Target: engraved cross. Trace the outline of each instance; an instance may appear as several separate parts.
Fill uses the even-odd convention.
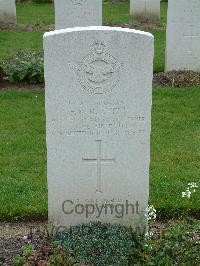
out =
[[[101,180],[102,178],[102,163],[113,163],[117,160],[114,158],[102,158],[102,140],[96,140],[97,144],[97,158],[82,158],[83,161],[88,162],[93,162],[97,163],[97,187],[96,192],[100,192],[101,194],[102,190]]]

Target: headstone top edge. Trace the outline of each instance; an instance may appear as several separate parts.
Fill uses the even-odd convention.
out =
[[[64,29],[56,30],[44,33],[43,37],[46,38],[46,37],[55,36],[55,35],[69,33],[74,32],[91,31],[108,31],[113,32],[111,31],[119,32],[123,32],[132,33],[149,37],[154,38],[154,37],[151,33],[143,31],[127,28],[118,27],[102,26],[90,26],[88,27],[77,27]]]

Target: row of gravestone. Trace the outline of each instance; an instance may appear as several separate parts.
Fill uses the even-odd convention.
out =
[[[166,57],[166,62],[165,67],[166,71],[177,70],[189,70],[200,71],[200,44],[200,4],[199,0],[183,0],[179,1],[169,0],[168,7]],[[66,27],[102,25],[102,0],[55,0],[55,5],[56,29],[66,28]],[[160,0],[131,0],[130,6],[131,14],[135,18],[139,17],[143,14],[149,14],[159,18],[160,14]],[[16,22],[16,13],[15,0],[0,0],[0,21],[7,22]]]
[[[77,25],[87,26],[89,21],[89,25],[100,25],[102,22],[102,0],[55,0],[56,28],[59,29],[67,26],[70,27]],[[130,5],[130,13],[135,19],[139,19],[144,16],[148,15],[150,17],[154,17],[158,21],[160,17],[160,0],[131,0]],[[15,0],[0,0],[0,21],[6,23],[16,23],[16,11]],[[82,8],[83,4],[85,7]]]
[[[90,26],[95,25],[100,25],[102,22],[102,0],[54,0],[55,3],[56,27],[58,29],[68,26],[69,27],[73,27],[79,25],[85,26],[84,25],[88,26],[88,21]],[[160,15],[160,0],[130,0],[130,14],[136,19],[148,15],[156,18],[154,19],[159,21]],[[16,23],[16,9],[15,0],[0,0],[0,21],[6,23]]]

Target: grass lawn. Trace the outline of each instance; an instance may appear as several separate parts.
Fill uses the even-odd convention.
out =
[[[20,49],[26,49],[32,51],[34,51],[41,50],[43,46],[42,37],[43,39],[43,32],[39,31],[28,32],[22,31],[13,31],[15,32],[10,31],[8,32],[4,31],[0,31],[0,48],[1,46],[0,53],[0,59],[7,58]]]
[[[165,63],[165,51],[166,37],[165,30],[151,30],[150,32],[153,34],[155,39],[154,44],[155,45],[154,52],[154,72],[164,71]]]
[[[200,198],[198,193],[191,195],[194,197],[190,200],[186,200],[181,197],[181,192],[186,190],[187,184],[189,182],[199,182],[200,164],[200,118],[199,114],[200,98],[200,87],[185,89],[164,89],[154,88],[153,99],[152,126],[151,153],[150,190],[151,202],[159,209],[167,213],[174,213],[177,209],[199,210],[200,204]]]
[[[54,5],[45,3],[47,4],[24,3],[21,3],[17,4],[17,22],[20,24],[45,24],[49,25],[50,24],[54,24]]]
[[[0,160],[1,164],[0,169],[0,219],[18,219],[30,217],[47,216],[46,164],[45,133],[44,92],[27,92],[7,91],[5,92],[0,92],[0,141]],[[200,204],[198,194],[193,194],[190,200],[183,199],[180,192],[185,191],[188,182],[193,181],[198,183],[199,177],[200,167],[199,163],[200,159],[200,119],[199,115],[200,95],[200,87],[197,88],[183,89],[168,89],[154,88],[153,99],[152,134],[150,178],[150,202],[163,214],[172,215],[177,212],[181,212],[181,209],[190,210],[194,213],[198,213]]]
[[[25,216],[33,216],[38,214],[43,215],[47,214],[47,200],[46,177],[46,172],[45,129],[44,102],[44,97],[43,93],[34,93],[9,91],[11,92],[0,92],[0,121],[0,160],[1,164],[0,169],[0,181],[1,185],[0,190],[0,219],[7,218],[11,216],[15,218]]]

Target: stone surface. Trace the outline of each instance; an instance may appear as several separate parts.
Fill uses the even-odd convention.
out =
[[[101,26],[102,24],[102,0],[56,0],[54,1],[55,5],[55,25],[56,29],[62,29],[74,27],[96,26]]]
[[[9,23],[15,24],[16,22],[16,9],[15,0],[0,0],[0,23],[5,24],[11,24]]]
[[[160,0],[130,0],[130,13],[134,20],[144,20],[155,21],[160,19]]]
[[[166,57],[166,64],[165,71],[178,70],[189,70],[200,71],[200,0],[178,0],[180,1],[168,0],[168,13],[167,34]]]
[[[146,223],[146,218],[144,214],[148,202],[149,184],[150,141],[153,59],[153,36],[149,33],[127,29],[108,27],[87,27],[81,28],[69,29],[51,32],[44,35],[45,68],[45,76],[46,120],[48,161],[49,221],[56,226],[67,226],[94,221],[107,222],[144,228]]]

